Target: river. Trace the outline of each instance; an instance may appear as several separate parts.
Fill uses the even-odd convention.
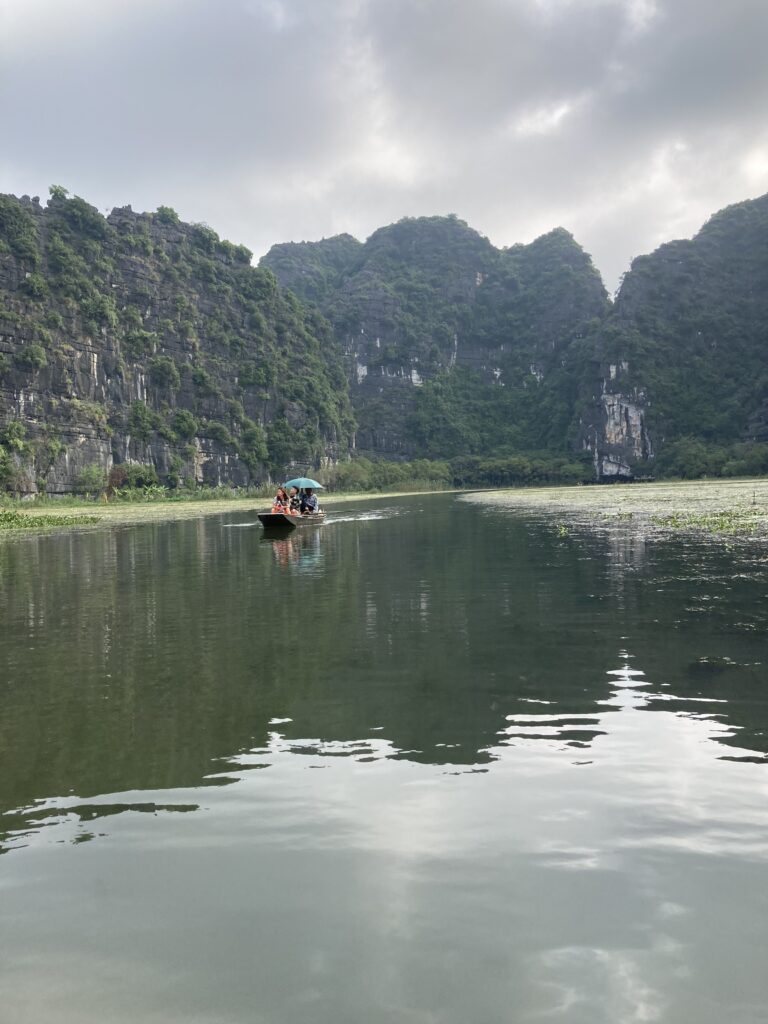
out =
[[[361,1024],[642,1024],[761,1024],[768,1016],[768,698],[768,563],[761,552],[692,538],[649,539],[625,523],[603,530],[452,495],[388,499],[333,507],[326,524],[270,540],[250,513],[18,539],[0,544],[0,1004],[13,1024]]]

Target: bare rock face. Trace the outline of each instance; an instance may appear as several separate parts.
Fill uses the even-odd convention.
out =
[[[628,380],[630,366],[627,360],[602,366],[604,373],[601,379],[599,399],[593,408],[591,416],[581,421],[583,448],[591,453],[597,480],[633,480],[636,466],[648,463],[654,456],[653,446],[647,425],[647,399],[643,388],[632,387]]]
[[[182,224],[169,208],[142,215],[125,206],[105,218],[83,201],[55,189],[47,208],[32,199],[0,196],[0,484],[22,493],[67,493],[83,478],[103,479],[115,465],[135,463],[153,467],[162,482],[240,486],[279,474],[296,459],[308,466],[334,460],[351,449],[354,425],[338,352],[327,324],[290,295],[281,293],[271,273],[251,267],[249,250],[221,240],[206,226]]]

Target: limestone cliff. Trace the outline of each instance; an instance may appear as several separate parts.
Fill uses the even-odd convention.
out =
[[[149,464],[164,481],[241,485],[266,478],[297,462],[308,467],[349,452],[354,426],[339,354],[327,323],[288,292],[281,292],[271,272],[251,267],[249,250],[222,241],[207,226],[183,224],[169,207],[148,215],[117,208],[106,219],[82,200],[56,188],[46,208],[35,199],[0,196],[0,454],[0,483],[24,493],[70,491],[85,474],[92,480],[121,464]]]
[[[409,218],[375,232],[364,244],[350,245],[348,236],[300,246],[274,246],[260,264],[273,270],[281,284],[297,289],[301,297],[316,301],[333,326],[343,352],[352,401],[358,420],[357,451],[394,456],[414,454],[407,421],[414,404],[414,391],[435,374],[456,362],[461,338],[479,287],[491,266],[496,252],[488,241],[455,217]],[[315,286],[320,264],[326,285],[321,293]]]
[[[320,243],[274,247],[261,264],[272,267],[280,280],[319,305],[332,323],[344,356],[352,401],[360,421],[358,447],[378,454],[441,457],[577,451],[590,460],[599,480],[675,471],[666,455],[687,438],[721,453],[713,468],[732,459],[729,446],[768,440],[768,196],[731,206],[715,215],[692,240],[672,242],[634,261],[612,306],[588,257],[567,232],[557,229],[528,245],[499,250],[455,217],[409,219],[378,231],[363,245],[345,236]],[[759,465],[740,456],[734,465]]]
[[[650,255],[637,258],[624,279],[611,312],[593,333],[580,424],[581,443],[592,455],[599,477],[628,477],[664,468],[664,452],[683,439],[695,439],[712,449],[768,438],[768,196],[734,205],[714,215],[693,239],[668,243]]]
[[[635,476],[636,467],[649,465],[654,457],[654,448],[646,423],[648,402],[645,390],[633,385],[629,378],[629,363],[624,359],[618,363],[603,364],[600,368],[600,392],[596,403],[591,404],[590,413],[581,419],[582,447],[591,454],[596,476],[599,480],[630,479]]]
[[[358,420],[357,450],[396,456],[465,454],[492,446],[482,431],[446,429],[430,418],[430,409],[438,410],[430,385],[455,371],[457,380],[481,380],[492,407],[480,413],[490,425],[495,415],[499,438],[516,428],[519,444],[546,448],[553,439],[563,449],[573,410],[573,395],[553,404],[552,393],[561,391],[566,349],[584,332],[589,321],[606,313],[608,296],[590,260],[566,231],[554,230],[531,244],[500,250],[456,217],[409,218],[375,232],[362,246],[345,236],[313,244],[274,246],[260,264],[273,270],[282,284],[297,289],[301,296],[317,302],[334,327],[336,337],[344,353],[350,392]]]
[[[695,472],[763,472],[768,462],[768,196],[720,211],[691,241],[672,242],[634,261],[612,306],[591,260],[567,231],[557,228],[529,244],[500,249],[455,217],[410,218],[377,230],[364,244],[345,234],[316,243],[277,244],[254,269],[248,249],[223,241],[207,226],[182,224],[170,207],[139,215],[126,206],[104,217],[82,200],[54,187],[49,203],[0,195],[0,488],[63,493],[120,466],[147,466],[164,481],[243,484],[283,474],[290,466],[318,467],[354,451],[376,457],[464,460],[453,478],[471,484],[478,459],[495,464],[478,478],[505,481],[542,479],[544,462],[561,463],[556,479],[620,479],[651,474],[687,472],[694,451]]]

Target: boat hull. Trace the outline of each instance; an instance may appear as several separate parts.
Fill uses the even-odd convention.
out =
[[[258,512],[258,518],[265,529],[282,530],[321,524],[325,518],[325,514],[321,512],[311,515],[302,516],[291,515],[283,513],[267,512]]]

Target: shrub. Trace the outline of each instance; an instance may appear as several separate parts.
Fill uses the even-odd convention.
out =
[[[107,471],[97,464],[92,464],[85,467],[76,478],[74,488],[77,493],[84,494],[92,494],[99,493],[105,489],[107,482]]]
[[[49,292],[48,286],[44,278],[38,273],[31,273],[24,281],[21,286],[21,290],[34,300],[39,301],[45,298]]]
[[[39,254],[37,240],[37,229],[33,218],[21,205],[17,200],[9,196],[0,196],[0,235],[14,256],[29,265],[36,266],[39,261]]]
[[[233,441],[231,434],[224,424],[216,421],[210,421],[202,427],[202,434],[210,439],[214,440],[226,445],[231,445]]]
[[[30,344],[16,351],[13,356],[14,361],[17,367],[24,370],[31,371],[36,371],[47,365],[47,359],[45,350],[41,345],[35,344]]]
[[[336,467],[333,474],[332,485],[333,489],[344,491],[366,491],[371,488],[370,471],[371,462],[366,459],[358,459],[346,462]]]
[[[192,371],[192,381],[195,388],[201,396],[219,396],[221,391],[206,370],[198,367]]]
[[[153,431],[157,430],[161,423],[160,417],[146,406],[142,401],[136,401],[131,406],[128,417],[128,427],[131,434],[135,437],[146,442]]]
[[[152,352],[157,339],[156,334],[142,330],[132,330],[127,333],[124,340],[124,346],[129,357],[135,361]]]
[[[95,323],[99,326],[107,326],[113,328],[118,324],[118,316],[114,300],[111,295],[102,295],[98,293],[94,293],[81,300],[80,304],[81,314],[86,321]]]
[[[715,450],[696,437],[683,437],[676,441],[666,445],[655,463],[659,475],[671,477],[681,477],[685,479],[694,479],[709,475],[717,475],[717,467],[715,463]],[[725,462],[721,457],[720,462]]]
[[[106,237],[108,226],[106,220],[99,212],[97,208],[92,206],[78,196],[74,196],[66,200],[62,208],[62,212],[66,220],[78,234],[87,235],[93,238],[102,239]]]
[[[158,484],[158,476],[155,467],[149,464],[133,463],[122,463],[113,467],[109,474],[108,483],[108,492],[114,492],[120,490],[133,490],[138,488],[151,487]]]
[[[28,478],[16,459],[0,444],[0,488],[13,492],[21,492],[28,489]],[[9,510],[0,510],[0,516],[12,514]]]
[[[245,388],[253,387],[262,388],[267,388],[274,382],[274,373],[270,365],[264,364],[258,365],[250,360],[241,364],[238,370],[238,383]]]
[[[50,435],[44,441],[37,450],[37,460],[39,465],[45,468],[46,473],[51,468],[59,456],[64,451],[65,446],[58,436],[54,435]],[[41,490],[46,489],[42,486]]]
[[[171,429],[176,439],[181,442],[191,441],[197,434],[199,428],[197,418],[189,411],[185,409],[179,409],[174,414],[171,423]]]
[[[172,225],[178,225],[180,221],[178,214],[172,207],[162,205],[157,207],[156,215],[158,220],[162,223]]]
[[[158,485],[158,475],[155,467],[151,464],[129,463],[125,464],[126,476],[126,485],[131,488],[147,487]]]
[[[174,390],[180,386],[180,376],[179,371],[174,361],[169,356],[156,356],[149,362],[149,375],[152,382],[155,386],[167,388]]]
[[[7,450],[21,454],[26,453],[28,447],[26,440],[27,430],[25,425],[18,419],[9,421],[0,432],[0,442]]]
[[[233,245],[233,255],[235,262],[250,266],[254,254],[245,246],[241,244]]]
[[[261,466],[267,462],[269,455],[265,430],[258,424],[249,420],[245,420],[239,447],[239,453],[253,475]]]
[[[167,475],[167,483],[170,489],[176,490],[181,486],[182,482],[181,472],[183,468],[183,461],[178,455],[174,455],[171,460],[169,471]]]
[[[217,233],[206,224],[201,223],[193,225],[191,236],[192,243],[197,249],[209,254],[215,251],[220,241]]]
[[[64,398],[62,402],[62,410],[66,412],[70,420],[75,422],[86,420],[96,426],[104,427],[107,423],[107,411],[104,405],[75,398],[68,399]]]
[[[161,338],[174,337],[176,333],[172,320],[165,318],[158,322],[157,327],[157,333]]]
[[[141,313],[137,306],[128,303],[121,311],[120,315],[122,322],[127,329],[134,330],[139,330],[143,329],[143,321]]]

